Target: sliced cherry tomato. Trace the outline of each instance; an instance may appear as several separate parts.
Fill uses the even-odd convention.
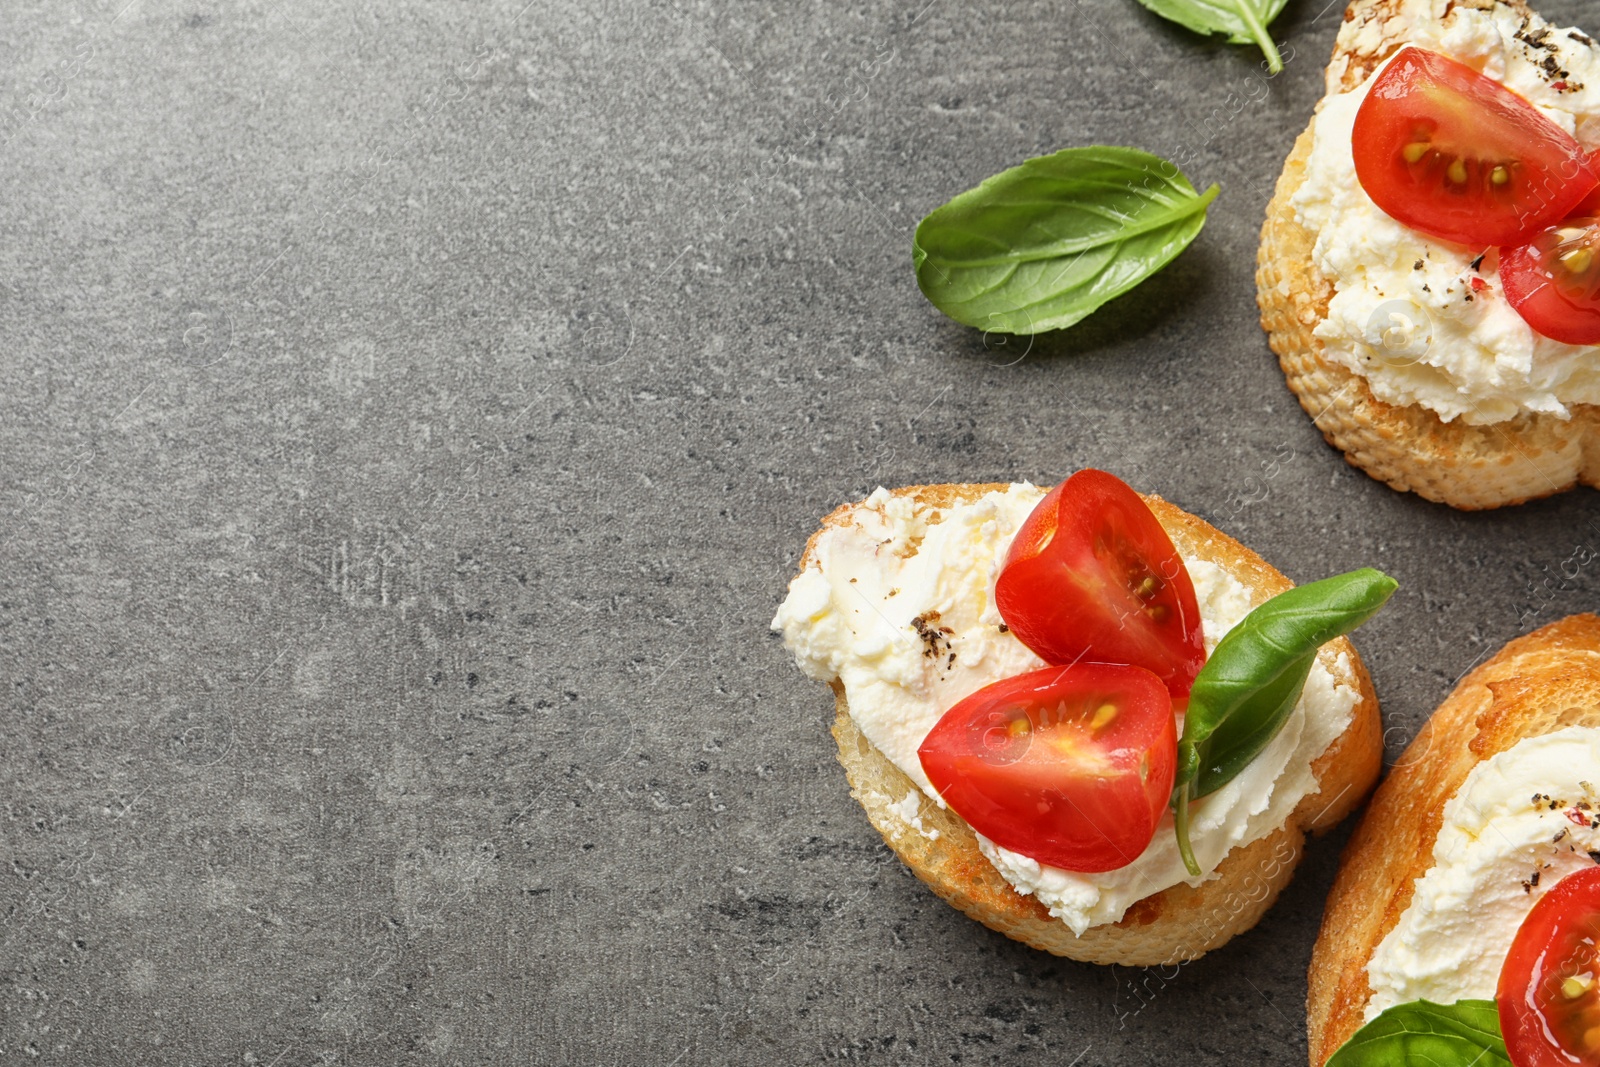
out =
[[[963,700],[943,716],[918,749],[923,769],[944,800],[976,830],[1000,846],[1056,868],[1081,872],[1111,871],[1133,862],[1148,846],[1167,807],[1175,779],[1177,734],[1171,698],[1162,680],[1140,667],[1087,663],[1039,670],[991,684]]]
[[[1424,233],[1473,248],[1522,244],[1542,229],[1564,218],[1600,183],[1600,176],[1577,141],[1516,93],[1454,59],[1415,47],[1407,47],[1378,75],[1356,116],[1352,145],[1357,174],[1365,191],[1382,210],[1402,223]]]
[[[1568,1067],[1600,1063],[1600,871],[1600,867],[1580,871],[1562,879],[1537,901],[1517,933],[1501,972],[1496,997],[1501,1028],[1512,1063],[1518,1067]]]
[[[1050,492],[1028,517],[1014,539],[996,586],[996,604],[1009,629],[1030,649],[1049,663],[1066,664],[1084,660],[1136,665],[1152,671],[1166,683],[1175,701],[1183,705],[1205,657],[1201,619],[1191,579],[1175,546],[1139,495],[1112,474],[1084,469]]]
[[[1600,218],[1575,218],[1546,229],[1527,244],[1501,251],[1499,270],[1507,300],[1534,330],[1554,340],[1575,345],[1600,344]]]

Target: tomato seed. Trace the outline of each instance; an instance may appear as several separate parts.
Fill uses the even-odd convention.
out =
[[[1115,705],[1107,703],[1101,705],[1096,711],[1091,723],[1091,730],[1098,731],[1111,722],[1118,715],[1118,710]]]

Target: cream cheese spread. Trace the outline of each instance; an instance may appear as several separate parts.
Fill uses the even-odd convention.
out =
[[[1600,783],[1600,728],[1571,727],[1546,735],[1525,739],[1475,766],[1456,795],[1447,802],[1433,852],[1433,866],[1415,883],[1413,898],[1367,965],[1372,994],[1364,1014],[1369,1021],[1388,1007],[1420,999],[1446,1004],[1465,999],[1492,999],[1512,941],[1535,901],[1566,875],[1596,865],[1590,853],[1600,848],[1600,832],[1589,825],[1600,819],[1595,785]]]
[[[1395,405],[1421,404],[1447,422],[1496,423],[1531,411],[1569,418],[1569,404],[1600,404],[1600,347],[1562,344],[1535,333],[1504,298],[1493,248],[1466,248],[1429,238],[1392,219],[1374,204],[1357,179],[1351,145],[1354,120],[1373,79],[1349,92],[1338,91],[1343,63],[1329,68],[1329,91],[1314,122],[1314,142],[1304,181],[1291,200],[1300,224],[1316,235],[1313,262],[1336,289],[1324,321],[1314,330],[1330,359],[1365,377],[1376,398]],[[1535,15],[1525,19],[1502,5],[1486,12],[1442,0],[1405,0],[1391,19],[1347,22],[1340,48],[1376,53],[1388,42],[1403,41],[1450,56],[1503,83],[1588,146],[1600,142],[1600,51],[1581,31],[1551,27]]]
[[[843,685],[852,718],[869,741],[937,803],[943,803],[922,769],[916,750],[945,712],[981,687],[1046,665],[1003,627],[993,599],[994,586],[1015,532],[1045,493],[1037,487],[1021,483],[951,507],[930,507],[879,488],[844,521],[825,528],[816,538],[808,566],[794,579],[773,623],[807,676]],[[1189,878],[1178,852],[1169,813],[1151,844],[1133,864],[1112,872],[1089,874],[1056,870],[978,839],[984,855],[1019,892],[1034,895],[1076,933],[1120,919],[1131,903],[1183,882],[1198,886],[1233,848],[1256,841],[1283,826],[1301,799],[1318,789],[1311,765],[1350,724],[1359,693],[1334,679],[1351,675],[1346,657],[1325,651],[1311,672],[1301,701],[1278,737],[1229,784],[1191,808],[1191,839],[1204,876]],[[1222,568],[1207,560],[1184,557],[1200,606],[1208,651],[1254,607],[1249,589]]]

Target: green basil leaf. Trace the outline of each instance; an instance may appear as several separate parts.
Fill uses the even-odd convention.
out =
[[[1206,752],[1195,769],[1190,792],[1191,799],[1204,796],[1219,789],[1234,777],[1277,736],[1299,700],[1316,657],[1315,650],[1290,664],[1274,678],[1250,696],[1250,706],[1255,713],[1229,716],[1216,727],[1205,746]]]
[[[1496,1003],[1488,1000],[1469,1000],[1443,1006],[1422,1000],[1391,1007],[1361,1028],[1327,1060],[1325,1067],[1405,1067],[1411,1063],[1431,1067],[1510,1067],[1511,1062],[1501,1034]]]
[[[1180,741],[1177,785],[1192,784],[1191,798],[1202,797],[1226,784],[1235,775],[1222,772],[1225,765],[1243,766],[1272,740],[1292,707],[1321,645],[1352,631],[1374,616],[1394,592],[1398,583],[1380,571],[1367,568],[1290,589],[1255,608],[1220,641],[1194,681]]]
[[[1200,34],[1226,33],[1231,44],[1257,44],[1267,59],[1270,72],[1277,75],[1283,68],[1282,59],[1266,27],[1286,6],[1287,0],[1138,0],[1142,5],[1157,14]]]
[[[931,212],[917,226],[912,256],[920,289],[941,312],[965,325],[996,333],[1031,334],[1070,326],[1160,270],[1189,245],[1204,225],[1206,208],[1220,191],[1215,185],[1200,195],[1174,164],[1137,149],[1099,146],[1067,149],[1030,160],[990,178]]]
[[[1319,647],[1360,627],[1384,605],[1398,586],[1393,579],[1370,567],[1291,589],[1255,608],[1221,640],[1196,677],[1184,719],[1173,802],[1180,852],[1191,875],[1201,874],[1188,840],[1188,804],[1226,785],[1277,736],[1298,701]]]

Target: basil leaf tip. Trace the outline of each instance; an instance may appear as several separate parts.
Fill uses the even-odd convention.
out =
[[[1155,155],[1132,148],[1095,146],[1066,149],[1027,161],[990,178],[931,212],[916,227],[912,259],[920,290],[941,312],[964,325],[996,333],[1027,335],[1069,327],[1162,269],[1191,243],[1204,225],[1207,208],[1220,191],[1216,184],[1200,194],[1175,165]]]
[[[1180,853],[1191,876],[1201,876],[1188,835],[1190,802],[1223,788],[1266,748],[1280,732],[1300,698],[1319,649],[1329,641],[1352,632],[1378,612],[1398,587],[1394,579],[1374,569],[1366,568],[1287,590],[1257,607],[1223,637],[1194,680],[1178,749],[1178,767],[1172,803]]]
[[[1225,33],[1230,44],[1257,44],[1265,57],[1271,74],[1279,74],[1283,68],[1282,58],[1266,27],[1286,6],[1287,0],[1137,0],[1140,4],[1158,15],[1203,35]]]
[[[1511,1063],[1500,1028],[1496,1003],[1488,1000],[1466,1000],[1444,1005],[1422,1000],[1390,1007],[1362,1027],[1327,1060],[1325,1067],[1401,1067],[1408,1064],[1427,1064],[1431,1067],[1510,1067]]]

